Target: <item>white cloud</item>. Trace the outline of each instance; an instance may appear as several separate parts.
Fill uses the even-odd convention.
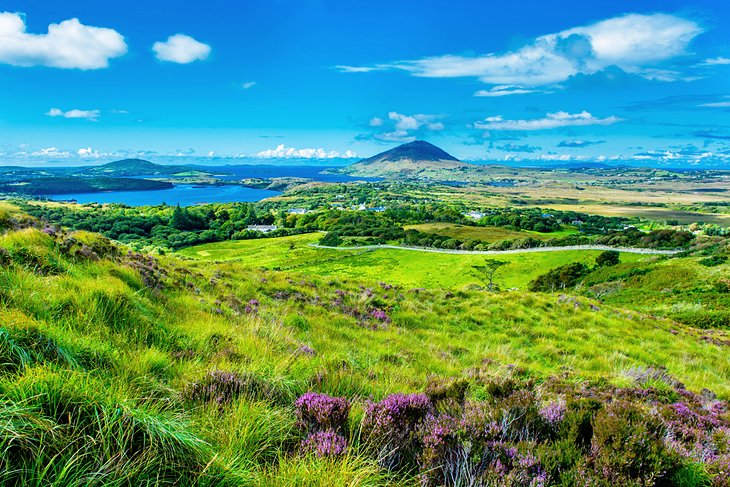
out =
[[[93,110],[85,110],[73,109],[65,112],[58,108],[52,108],[45,114],[52,117],[61,117],[71,119],[83,119],[91,121],[97,121],[100,115],[100,110],[97,109]]]
[[[30,152],[30,156],[36,157],[59,158],[67,158],[71,156],[71,153],[68,151],[59,149],[55,147],[49,147],[47,148],[43,148],[37,151]]]
[[[709,58],[704,60],[700,65],[704,66],[725,65],[730,65],[730,58],[720,57],[716,57],[718,58]]]
[[[21,13],[0,12],[0,63],[23,67],[40,66],[59,68],[88,70],[108,67],[110,59],[124,55],[128,50],[123,36],[113,29],[82,25],[76,17],[49,26],[46,34],[33,34],[26,32],[25,18]]]
[[[422,114],[406,115],[394,111],[388,113],[387,119],[376,117],[372,118],[369,123],[369,127],[381,128],[382,132],[371,135],[361,135],[357,137],[360,139],[374,139],[389,142],[410,142],[416,140],[416,135],[426,132],[438,132],[444,130],[445,126],[439,120],[443,116],[432,114]]]
[[[469,57],[456,55],[446,55],[364,67],[340,66],[341,71],[352,72],[364,72],[387,69],[398,69],[408,71],[414,76],[442,78],[461,77],[476,77],[486,83],[498,85],[518,85],[530,87],[546,85],[562,82],[576,74],[593,74],[609,66],[615,65],[628,72],[660,80],[668,80],[668,76],[659,77],[656,72],[648,71],[651,67],[684,53],[690,41],[704,31],[696,22],[678,16],[665,14],[628,14],[537,38],[531,43],[517,50],[504,53]]]
[[[257,82],[253,81],[250,81],[242,83],[241,87],[245,90],[247,90],[255,86]]]
[[[189,36],[182,34],[176,34],[171,36],[164,42],[155,42],[152,48],[158,60],[183,64],[187,64],[199,60],[205,60],[209,55],[212,49],[209,45],[202,43]]]
[[[722,101],[712,102],[701,104],[698,106],[703,107],[724,108],[730,107],[730,95],[726,95],[722,97],[726,100]]]
[[[497,97],[513,95],[527,94],[536,93],[540,93],[539,90],[530,89],[526,89],[520,86],[504,85],[500,85],[494,87],[489,90],[479,90],[473,94],[476,97]]]
[[[563,127],[597,125],[610,125],[623,120],[614,116],[603,118],[598,118],[586,111],[574,114],[562,112],[548,113],[546,118],[525,120],[506,120],[501,116],[488,117],[482,121],[476,122],[472,127],[482,130],[503,130],[526,131],[552,129]]]
[[[298,149],[291,147],[287,147],[283,144],[279,144],[275,149],[269,149],[256,153],[254,157],[267,158],[293,158],[316,159],[351,158],[358,157],[355,152],[348,150],[343,153],[336,151],[327,151],[321,148],[308,148]]]
[[[93,149],[90,147],[85,147],[87,148],[82,148],[78,149],[77,154],[78,156],[86,158],[97,158],[101,157],[101,154],[97,151]]]
[[[374,118],[370,119],[369,124],[370,127],[378,127],[382,126],[384,122],[383,119],[382,119],[378,117],[372,117]]]
[[[380,70],[384,68],[377,66],[370,67],[366,66],[356,66],[338,65],[334,67],[342,72],[349,73],[365,73]]]

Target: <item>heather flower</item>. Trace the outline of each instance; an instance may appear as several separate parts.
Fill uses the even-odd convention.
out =
[[[549,402],[539,409],[538,414],[552,427],[554,427],[561,423],[564,418],[566,410],[565,404],[561,402]]]
[[[371,310],[370,315],[374,320],[379,321],[385,323],[389,323],[391,320],[388,316],[384,310],[376,308],[376,309]]]
[[[245,308],[245,312],[248,314],[254,314],[258,312],[259,307],[260,303],[257,299],[251,299],[247,304]]]
[[[306,439],[302,441],[302,447],[303,451],[313,453],[318,457],[326,457],[343,455],[347,449],[347,440],[341,435],[330,429],[311,433]]]
[[[381,466],[392,469],[398,468],[405,462],[411,460],[415,457],[418,444],[416,436],[417,429],[433,407],[425,394],[402,394],[398,393],[387,396],[379,402],[369,402],[365,408],[362,424],[362,435],[376,455]]]
[[[312,348],[305,344],[304,344],[299,347],[298,347],[297,351],[298,353],[310,356],[314,356],[316,355],[316,351]]]
[[[319,431],[330,429],[340,432],[346,431],[350,405],[347,399],[339,397],[333,397],[323,394],[312,392],[308,392],[299,397],[295,403],[296,413],[301,427],[309,431]]]

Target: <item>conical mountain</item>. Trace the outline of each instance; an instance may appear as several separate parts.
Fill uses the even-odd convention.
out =
[[[353,164],[345,168],[344,172],[354,175],[393,178],[391,177],[420,178],[428,177],[436,171],[451,171],[472,166],[470,164],[464,163],[440,148],[426,141],[417,140],[412,142],[406,143]]]

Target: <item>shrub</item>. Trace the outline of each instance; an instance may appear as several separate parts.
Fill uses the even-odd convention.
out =
[[[607,406],[598,412],[593,423],[593,435],[589,461],[593,468],[593,474],[614,485],[626,485],[649,486],[668,476],[673,466],[677,464],[676,458],[666,448],[663,441],[666,430],[661,421],[646,410],[635,405],[622,401],[618,401]]]
[[[723,256],[714,255],[700,260],[699,259],[698,263],[704,266],[708,267],[712,267],[720,265],[727,261],[727,257]]]
[[[314,454],[318,457],[339,456],[345,453],[347,449],[347,441],[345,437],[348,431],[348,419],[350,408],[350,404],[345,398],[335,397],[313,392],[307,392],[298,398],[295,403],[295,407],[298,427],[305,433],[306,437],[300,444],[302,451]]]
[[[606,250],[597,256],[596,261],[596,265],[599,267],[604,267],[616,265],[620,263],[620,252],[613,250]]]
[[[318,457],[341,456],[347,451],[347,441],[345,437],[331,429],[327,429],[322,431],[318,431],[309,435],[302,443],[302,447],[305,452],[313,453]]]
[[[551,270],[546,273],[539,276],[529,284],[529,290],[535,292],[550,292],[575,286],[589,271],[588,267],[584,264],[580,263],[572,263]]]
[[[428,398],[425,394],[398,394],[388,396],[379,402],[370,402],[366,405],[361,426],[362,436],[367,446],[375,456],[381,466],[391,470],[399,469],[407,465],[413,465],[419,450],[419,443],[416,433],[426,416],[432,409],[432,405]]]
[[[340,433],[343,433],[347,431],[348,418],[350,409],[350,404],[345,398],[337,397],[333,397],[323,394],[312,392],[307,392],[298,398],[295,403],[296,414],[301,428],[308,432],[330,430]]]

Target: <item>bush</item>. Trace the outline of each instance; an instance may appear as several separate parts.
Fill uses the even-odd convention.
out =
[[[663,440],[667,431],[662,422],[648,411],[633,404],[622,401],[608,405],[598,412],[593,423],[593,437],[591,446],[589,463],[593,468],[593,474],[613,485],[621,485],[652,486],[662,479],[671,476],[671,470],[678,463],[677,458],[666,449]]]
[[[350,409],[350,404],[345,398],[329,396],[325,394],[308,392],[298,398],[295,404],[295,408],[298,421],[298,427],[307,435],[300,445],[304,452],[312,453],[319,457],[343,455],[347,449],[348,418]]]
[[[598,255],[596,259],[596,265],[599,267],[604,267],[616,265],[620,263],[620,252],[613,250],[607,250]]]
[[[713,255],[715,256],[708,257],[704,259],[699,260],[698,263],[704,266],[708,267],[712,267],[717,266],[723,264],[727,261],[727,257],[723,256]]]
[[[391,394],[379,402],[370,402],[366,405],[361,426],[361,433],[367,447],[376,458],[381,466],[390,470],[396,470],[408,465],[413,465],[419,452],[419,441],[416,434],[418,430],[428,413],[432,411],[431,403],[425,394]]]
[[[579,263],[572,263],[551,270],[546,273],[539,276],[529,284],[529,290],[533,292],[550,292],[575,286],[580,280],[588,274],[589,269],[585,264]]]

